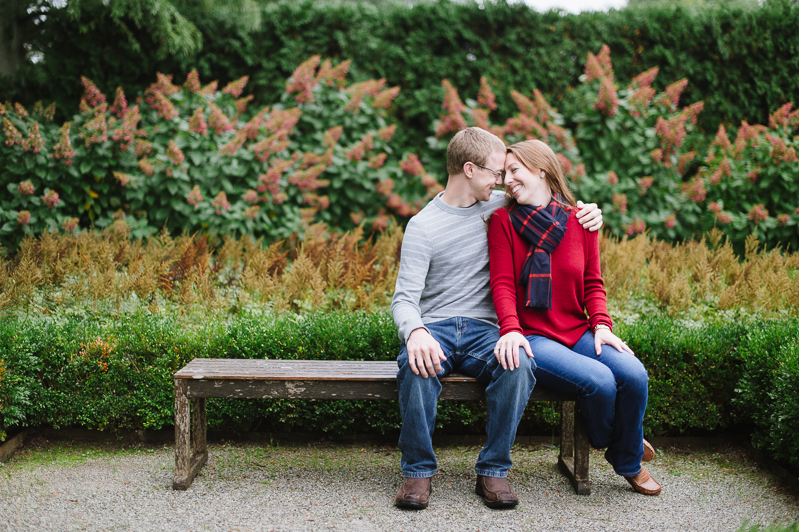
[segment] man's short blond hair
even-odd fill
[[[448,144],[447,153],[447,171],[449,175],[456,175],[463,172],[463,167],[466,162],[472,162],[479,165],[485,165],[492,153],[497,152],[505,153],[506,149],[505,143],[495,135],[478,127],[469,127],[458,132]]]

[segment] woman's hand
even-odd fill
[[[495,356],[504,369],[509,369],[512,371],[520,366],[519,359],[519,348],[523,346],[529,358],[533,358],[533,354],[528,340],[519,332],[509,332],[502,336],[498,341],[495,347],[494,352]]]
[[[633,355],[634,355],[633,351],[619,338],[608,329],[600,328],[595,333],[595,347],[597,356],[600,356],[601,352],[601,344],[607,344],[617,349],[619,352],[626,351]]]

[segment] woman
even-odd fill
[[[640,463],[653,459],[654,449],[643,438],[642,422],[647,402],[648,377],[643,366],[626,344],[613,334],[599,262],[598,235],[584,230],[576,220],[573,195],[566,185],[560,163],[552,150],[540,140],[529,140],[508,147],[505,165],[506,194],[512,197],[507,206],[494,212],[489,225],[490,272],[492,293],[502,335],[495,348],[495,355],[504,368],[517,366],[520,347],[534,357],[536,382],[552,389],[577,393],[591,443],[595,448],[607,448],[605,456],[618,474],[626,478],[636,492],[656,496],[662,489]]]

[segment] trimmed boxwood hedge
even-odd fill
[[[0,431],[23,426],[81,427],[108,430],[158,430],[173,423],[173,373],[195,357],[350,360],[394,360],[400,345],[390,313],[332,313],[270,316],[250,315],[226,319],[189,320],[175,316],[136,315],[115,319],[4,318],[0,323],[0,362]],[[645,422],[646,433],[657,435],[699,434],[736,427],[754,427],[753,443],[788,463],[799,465],[795,435],[799,430],[799,319],[693,324],[667,317],[650,317],[631,324],[618,324],[617,331],[644,362],[650,377],[650,397]],[[351,401],[225,400],[210,400],[208,416],[210,429],[235,431],[367,432],[384,433],[398,431],[401,422],[396,401]],[[482,433],[486,414],[483,403],[441,402],[437,427],[449,433]],[[520,428],[520,434],[554,429],[557,423],[556,404],[531,403]]]

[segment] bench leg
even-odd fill
[[[572,484],[577,494],[582,495],[590,495],[591,486],[589,478],[589,442],[586,427],[577,403],[565,400],[562,404],[561,435],[561,448],[558,463],[562,471]]]
[[[175,437],[176,441],[175,456],[175,474],[173,482],[173,490],[186,490],[191,484],[196,475],[205,464],[207,460],[205,399],[191,399],[191,406],[186,394],[185,380],[181,379],[175,379]],[[194,415],[192,420],[191,410],[194,410]]]

